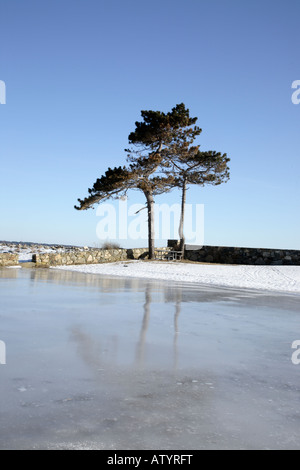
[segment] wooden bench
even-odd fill
[[[181,260],[183,256],[183,252],[181,251],[169,251],[167,255],[167,259],[170,260]]]
[[[162,260],[166,259],[170,261],[171,260],[181,260],[183,256],[183,252],[181,251],[175,251],[159,250],[155,250],[155,259],[158,260]]]

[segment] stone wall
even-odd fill
[[[105,250],[101,249],[87,250],[78,250],[55,253],[34,254],[32,260],[36,265],[38,267],[43,267],[65,265],[92,264],[96,264],[108,262],[125,261],[129,259],[145,259],[149,256],[146,248],[138,248],[136,249],[117,249]]]
[[[283,250],[271,249],[227,247],[209,246],[204,246],[198,250],[185,250],[185,259],[193,261],[213,263],[230,264],[266,265],[300,265],[300,250]]]
[[[289,250],[250,248],[207,246],[203,246],[201,249],[185,251],[185,259],[198,262],[229,264],[268,265],[300,265],[300,250]],[[148,252],[147,248],[137,248],[135,249],[114,249],[110,250],[96,249],[72,249],[59,252],[45,253],[34,254],[32,260],[37,267],[43,267],[64,265],[85,264],[95,264],[108,262],[123,261],[134,259],[148,259]],[[18,253],[0,253],[0,266],[15,266],[19,264]],[[171,249],[170,245],[168,248],[159,248],[160,252],[157,258],[166,256],[160,256],[166,254]]]
[[[19,256],[18,254],[10,253],[0,253],[0,266],[14,266],[19,264]]]

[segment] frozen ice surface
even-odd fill
[[[6,342],[6,365],[0,365],[0,449],[278,449],[299,449],[300,397],[300,367],[291,362],[291,343],[300,337],[299,327],[300,295],[266,291],[237,290],[155,280],[103,276],[51,269],[0,269],[0,339]]]

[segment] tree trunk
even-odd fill
[[[154,257],[154,243],[155,239],[154,224],[154,200],[152,191],[144,191],[144,193],[146,197],[147,204],[148,218],[148,243],[149,259],[153,259]]]
[[[180,247],[180,251],[182,251],[184,257],[184,247],[185,243],[184,232],[184,222],[185,212],[186,196],[186,192],[187,182],[186,178],[184,178],[182,186],[182,191],[181,210],[181,214],[179,228]]]

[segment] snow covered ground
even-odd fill
[[[205,264],[172,262],[146,261],[129,261],[103,264],[91,265],[65,266],[53,268],[54,269],[68,270],[86,273],[90,273],[111,276],[134,277],[149,279],[194,283],[203,285],[216,286],[221,286],[245,289],[245,288],[292,293],[300,293],[300,266],[275,266],[229,265]]]
[[[41,246],[37,247],[37,245],[32,245],[32,246],[25,244],[17,244],[11,243],[1,244],[0,242],[0,253],[9,252],[14,253],[18,253],[19,255],[19,261],[22,262],[27,261],[31,261],[32,259],[32,255],[38,251],[45,253],[48,252],[53,252],[56,250],[53,248],[46,248],[45,246]]]
[[[11,243],[0,243],[0,253],[8,252],[15,253],[19,253],[19,262],[28,262],[32,261],[32,255],[39,253],[54,253],[66,251],[67,247],[60,246],[56,245],[50,246],[52,245],[47,245],[20,243],[21,244],[15,243]]]

